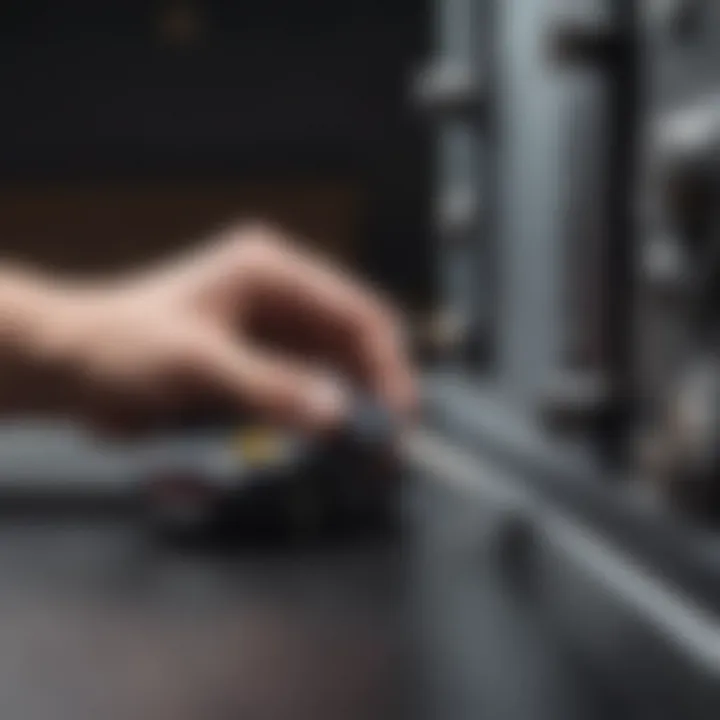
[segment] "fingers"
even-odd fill
[[[319,354],[359,380],[396,410],[407,413],[415,405],[415,382],[399,324],[390,309],[374,294],[340,271],[277,237],[261,239],[251,246],[244,261],[250,269],[243,280],[245,297],[250,306],[249,310],[259,321],[271,324],[278,334],[298,332],[314,345]]]
[[[358,318],[354,327],[354,333],[349,336],[344,349],[350,359],[355,358],[360,362],[361,370],[375,393],[386,401],[391,407],[404,414],[413,412],[416,402],[415,382],[400,329],[390,314],[381,310],[379,314],[372,313]]]
[[[217,336],[202,343],[201,351],[196,358],[196,370],[201,373],[204,381],[209,383],[228,400],[244,411],[249,411],[270,422],[304,429],[312,432],[325,430],[339,425],[349,412],[350,399],[344,388],[338,381],[316,369],[272,354],[236,344],[229,338]]]

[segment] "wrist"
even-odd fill
[[[61,345],[62,319],[70,293],[52,280],[24,269],[7,267],[0,269],[0,414],[30,411],[52,412],[60,408],[69,389],[63,378]]]

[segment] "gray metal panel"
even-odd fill
[[[512,402],[541,418],[549,415],[568,424],[568,428],[597,438],[599,452],[613,459],[623,451],[615,441],[627,414],[627,308],[623,299],[630,286],[630,208],[634,178],[633,151],[635,82],[632,4],[603,0],[575,2],[512,1],[503,4],[502,107],[502,183],[500,243],[501,249],[501,365],[504,385]]]
[[[558,130],[560,126],[559,95],[555,72],[547,63],[544,39],[549,16],[548,3],[543,0],[510,0],[502,3],[500,77],[503,93],[500,115],[503,130],[502,141],[500,258],[501,318],[500,362],[503,383],[515,399],[524,404],[532,404],[539,389],[554,369],[558,331],[556,294],[561,234],[556,210],[560,201],[559,175],[560,141]]]
[[[713,419],[691,428],[680,408],[702,407],[702,402],[692,399],[693,378],[701,367],[709,367],[713,384],[720,382],[716,328],[718,315],[717,297],[712,285],[717,285],[720,221],[717,211],[720,189],[720,7],[717,3],[678,0],[643,4],[644,75],[646,79],[644,164],[638,276],[641,280],[636,303],[639,330],[635,347],[636,374],[644,412],[640,431],[649,448],[643,470],[675,502],[702,514],[716,507],[717,460],[713,460],[717,446],[718,430]],[[681,441],[689,427],[694,443],[686,448]],[[706,392],[706,401],[712,419],[715,405]]]

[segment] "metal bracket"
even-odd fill
[[[575,22],[565,21],[559,23],[550,39],[550,55],[557,63],[609,67],[613,67],[625,61],[630,44],[626,35],[615,28],[611,27]]]
[[[608,381],[598,373],[586,370],[580,371],[565,370],[550,386],[541,405],[541,416],[546,426],[557,432],[580,431],[585,430],[605,415],[612,408],[613,396]]]
[[[419,73],[414,82],[412,92],[415,102],[431,116],[476,116],[484,112],[487,101],[487,88],[485,79],[466,64],[452,61],[432,62]]]

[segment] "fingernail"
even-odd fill
[[[324,378],[313,382],[309,387],[307,394],[307,409],[310,423],[315,427],[325,428],[339,424],[349,413],[349,398],[345,387],[338,381]]]

